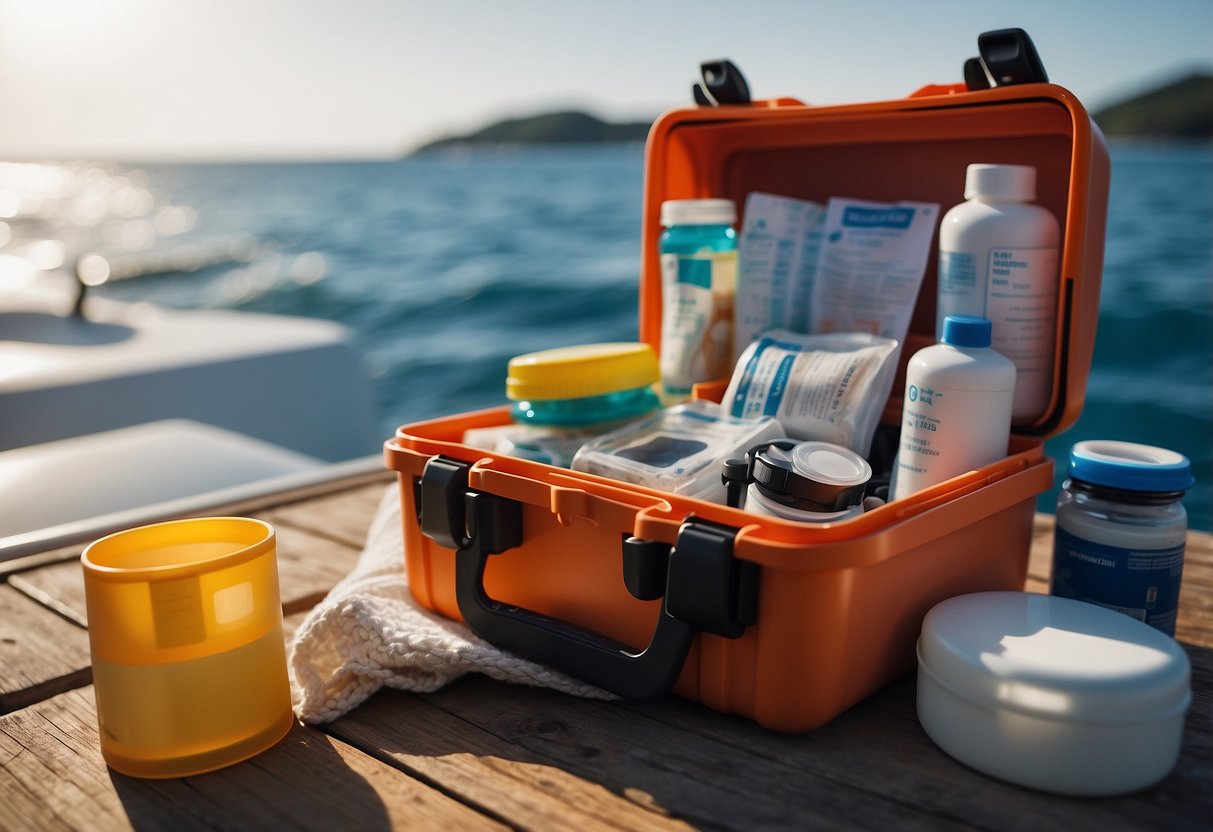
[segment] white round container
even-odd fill
[[[939,604],[926,615],[918,645],[918,717],[928,736],[953,758],[992,776],[1044,791],[1083,796],[1115,795],[1144,788],[1164,778],[1179,757],[1185,713],[1191,701],[1189,660],[1180,646],[1171,638],[1134,619],[1094,605],[1062,598],[1017,592],[988,592],[955,597]]]
[[[990,321],[970,316],[949,316],[945,323],[942,343],[917,351],[907,366],[900,444],[891,498],[899,499],[960,474],[992,463],[1007,455],[1016,372],[1012,362],[991,349]]]
[[[746,494],[745,510],[751,513],[800,522],[820,523],[837,522],[859,516],[865,511],[862,502],[843,510],[830,512],[799,509],[782,504],[764,495],[755,485],[751,484],[748,488]]]
[[[785,443],[772,443],[754,455],[750,464],[751,481],[746,492],[745,510],[752,512],[801,522],[824,523],[845,520],[863,513],[863,492],[872,475],[871,467],[862,456],[848,448],[822,441],[806,441],[797,443],[788,450]]]
[[[993,322],[993,348],[1013,361],[1018,372],[1013,415],[1017,422],[1032,422],[1043,416],[1051,399],[1058,290],[1059,227],[1056,218],[1047,210],[1030,202],[1036,197],[1036,169],[1030,166],[975,164],[968,166],[964,194],[967,201],[950,209],[941,220],[938,271],[937,330],[941,333],[945,316],[962,314],[985,317]]]

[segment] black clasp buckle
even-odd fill
[[[978,37],[979,59],[968,59],[964,68],[966,87],[970,90],[986,89],[992,86],[1004,86],[1028,83],[1048,82],[1048,77],[1039,55],[1029,35],[1022,28],[1011,28],[982,33]]]
[[[729,638],[739,638],[747,626],[757,621],[758,588],[760,573],[758,565],[736,559],[732,553],[737,530],[691,518],[680,528],[674,548],[670,553],[666,591],[666,608],[670,614],[700,630]]]
[[[744,105],[751,103],[751,96],[748,84],[741,72],[729,59],[701,62],[700,69],[701,80],[693,84],[692,91],[694,102],[701,106]]]

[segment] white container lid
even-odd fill
[[[966,199],[978,198],[1032,201],[1036,195],[1036,169],[1031,166],[1000,164],[970,164],[967,169],[964,195]]]
[[[736,220],[736,204],[730,199],[711,198],[709,199],[674,200],[662,202],[660,213],[660,223],[664,228],[680,225],[732,225]]]
[[[937,605],[925,617],[918,649],[921,664],[956,695],[978,704],[1071,723],[1131,723],[1182,714],[1191,703],[1189,660],[1181,647],[1169,636],[1122,613],[1072,599],[1017,592],[986,592],[955,597]]]

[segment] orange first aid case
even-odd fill
[[[670,690],[721,711],[741,714],[771,729],[793,732],[816,728],[914,665],[916,639],[926,610],[947,597],[976,591],[1023,589],[1036,497],[1053,485],[1053,468],[1041,441],[1073,424],[1082,406],[1095,336],[1109,181],[1109,161],[1103,138],[1080,103],[1063,87],[1031,79],[982,89],[932,85],[899,100],[818,108],[787,98],[668,111],[651,128],[646,147],[639,337],[659,350],[661,317],[658,215],[664,200],[725,196],[741,207],[752,190],[826,203],[831,196],[938,203],[943,210],[960,202],[969,163],[1020,163],[1038,169],[1038,203],[1058,217],[1062,232],[1052,399],[1047,413],[1035,424],[1016,426],[1007,458],[842,522],[809,526],[469,447],[460,442],[465,429],[509,423],[507,406],[405,425],[385,445],[386,463],[399,477],[407,574],[412,593],[422,606],[460,621],[491,642],[626,697],[646,699]],[[883,422],[899,423],[905,361],[935,340],[936,265],[929,263]],[[697,387],[697,396],[719,399],[724,382]]]

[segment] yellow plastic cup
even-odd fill
[[[283,637],[274,530],[269,524],[252,518],[222,517],[174,521],[127,530],[99,539],[84,550],[82,557],[101,749],[106,764],[120,773],[143,778],[171,778],[203,773],[247,759],[274,745],[290,731],[293,719]]]

